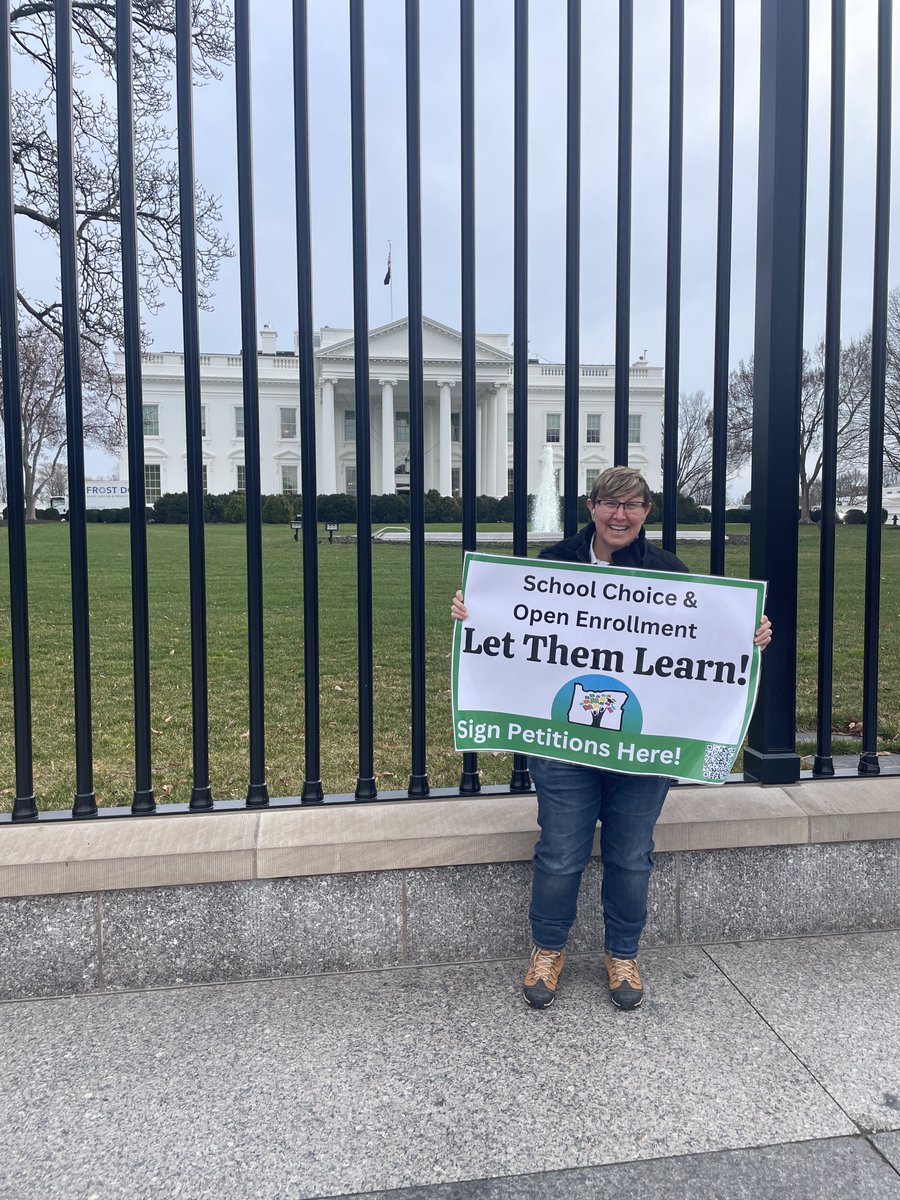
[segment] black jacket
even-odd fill
[[[613,553],[611,566],[688,573],[690,569],[673,554],[647,541],[643,527],[638,536],[632,543]],[[595,529],[592,521],[574,535],[542,550],[539,558],[562,561],[591,563],[590,549]]]

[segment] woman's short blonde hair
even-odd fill
[[[651,500],[650,489],[644,477],[637,471],[626,466],[614,466],[603,471],[595,478],[590,494],[590,501],[594,503],[601,499],[619,500],[639,494],[646,505],[650,506]]]

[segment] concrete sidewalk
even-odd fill
[[[13,1200],[147,1198],[389,1196],[442,1200],[646,1197],[900,1198],[900,932],[647,951],[641,960],[649,997],[638,1013],[618,1014],[607,999],[594,956],[569,961],[555,1008],[535,1014],[520,999],[518,960],[0,1004],[4,1035],[0,1096],[0,1196]]]

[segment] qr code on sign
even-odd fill
[[[726,777],[732,761],[733,747],[726,745],[709,744],[705,750],[702,774],[703,778],[721,780]]]

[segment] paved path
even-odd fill
[[[900,932],[653,950],[641,956],[650,998],[636,1014],[617,1013],[599,985],[596,959],[576,958],[566,967],[559,1003],[544,1014],[529,1011],[518,994],[520,962],[466,965],[1,1004],[4,1038],[0,1086],[0,1197],[14,1199],[206,1198],[367,1196],[381,1200],[527,1200],[538,1197],[611,1200],[683,1197],[900,1200]]]

